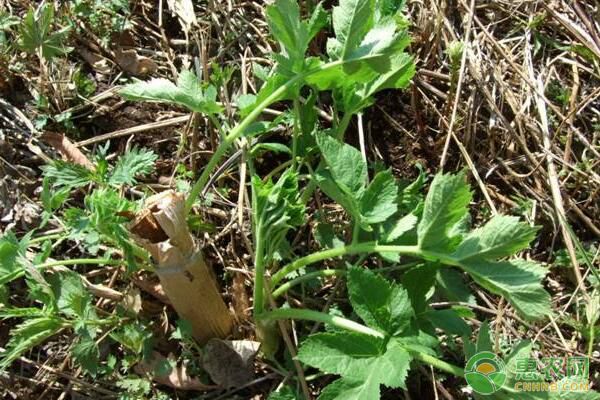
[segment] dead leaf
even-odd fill
[[[139,56],[134,49],[124,50],[120,47],[115,50],[115,60],[121,69],[134,76],[144,77],[155,73],[158,67],[154,61],[147,57]]]
[[[125,310],[134,315],[138,315],[142,309],[142,300],[140,290],[136,287],[131,287],[127,292],[123,298],[121,304]]]
[[[77,51],[88,64],[98,73],[103,75],[107,75],[111,73],[111,68],[107,59],[98,54],[87,49],[83,47],[78,47]]]
[[[214,382],[226,388],[239,387],[249,382],[254,379],[254,358],[260,346],[259,342],[247,340],[235,340],[231,341],[214,338],[208,341],[204,348],[204,352],[202,358],[202,364],[204,368]]]
[[[170,373],[166,375],[159,375],[153,374],[162,363],[168,362],[167,358],[157,352],[153,352],[152,357],[150,361],[143,361],[135,365],[134,369],[136,373],[142,375],[149,374],[153,375],[152,380],[160,384],[165,385],[178,390],[199,391],[209,390],[217,388],[216,386],[203,384],[199,379],[189,376],[185,364],[173,367]]]
[[[167,0],[168,6],[169,8],[178,18],[182,27],[186,34],[189,32],[192,26],[197,24],[197,20],[194,9],[193,4],[191,0]]]
[[[41,137],[43,141],[49,144],[57,150],[66,160],[85,167],[90,170],[95,170],[94,166],[84,154],[63,134],[52,132],[46,132]]]
[[[146,292],[151,295],[164,304],[171,304],[159,281],[157,279],[153,280],[149,277],[144,275],[134,276],[131,278],[132,282],[142,290]]]

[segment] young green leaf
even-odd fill
[[[119,92],[123,97],[129,100],[140,101],[155,101],[176,104],[187,108],[192,111],[207,114],[217,114],[222,111],[222,107],[216,103],[217,92],[213,86],[209,86],[204,89],[195,74],[187,69],[180,72],[176,85],[175,83],[163,78],[155,78],[149,81],[144,82],[140,81],[125,86]]]
[[[367,166],[358,150],[350,145],[341,142],[330,136],[320,134],[317,138],[317,143],[320,149],[324,161],[331,175],[335,182],[341,189],[345,193],[357,195],[363,191],[368,178]]]
[[[80,165],[60,160],[56,160],[51,163],[46,165],[41,168],[44,174],[44,177],[50,181],[53,188],[64,189],[70,190],[88,185],[96,180],[96,177],[93,171],[91,171],[85,167]]]
[[[354,310],[368,326],[395,336],[401,334],[410,324],[414,314],[407,292],[399,285],[391,283],[367,268],[351,267],[348,272],[348,293]]]
[[[85,288],[79,274],[71,271],[62,271],[48,276],[46,279],[51,286],[59,311],[68,316],[74,318],[89,319],[96,316],[91,303],[91,297]]]
[[[320,90],[347,87],[351,84],[372,82],[378,77],[391,71],[398,71],[398,66],[392,67],[392,59],[402,52],[409,43],[409,38],[405,30],[399,28],[393,18],[375,18],[382,13],[376,8],[374,0],[341,0],[339,6],[333,8],[333,24],[336,37],[328,40],[327,46],[328,54],[332,63],[327,64],[327,67],[316,68],[318,63],[315,62],[315,71],[306,78],[308,83],[317,86]]]
[[[11,337],[6,346],[6,350],[0,354],[0,371],[5,370],[14,361],[27,351],[43,342],[60,331],[65,325],[63,321],[59,318],[46,316],[37,318],[29,319],[19,325],[11,331]]]
[[[141,175],[146,175],[152,172],[157,156],[153,151],[149,150],[134,148],[126,152],[120,157],[115,166],[109,179],[109,184],[114,185],[134,185],[136,182],[136,176]]]
[[[375,0],[341,0],[338,6],[334,7],[332,14],[333,16],[333,26],[336,37],[328,40],[327,47],[329,55],[333,58],[342,59],[346,59],[361,43],[368,31],[372,28],[373,24],[375,4]]]
[[[469,213],[467,208],[472,196],[469,187],[466,183],[464,173],[454,175],[450,174],[440,174],[436,175],[427,194],[421,220],[418,226],[418,244],[421,249],[444,252],[453,250],[461,238],[455,234],[456,225]]]
[[[551,314],[550,297],[541,284],[548,270],[536,263],[523,260],[516,260],[495,262],[482,260],[473,260],[462,263],[461,268],[468,273],[481,286],[494,293],[501,295],[507,299],[520,314],[531,320],[539,319]]]
[[[48,59],[68,53],[72,49],[63,45],[69,32],[70,28],[66,27],[55,32],[51,32],[53,21],[54,23],[54,5],[50,3],[45,3],[35,11],[30,7],[22,22],[19,31],[19,35],[20,39],[19,43],[21,48],[31,54],[37,54],[41,52],[42,57]]]
[[[398,187],[395,179],[390,170],[386,170],[376,174],[364,193],[360,198],[361,213],[363,222],[370,224],[382,222],[386,220],[391,216],[396,213],[397,209],[398,193]]]
[[[9,231],[0,238],[0,286],[4,285],[20,276],[21,276],[23,269],[19,262],[19,258],[24,257],[27,249],[29,240],[31,236],[32,232],[29,233],[20,240],[13,234],[15,233]]]
[[[100,355],[98,346],[93,338],[85,335],[79,337],[79,340],[74,345],[71,350],[72,355],[76,362],[88,373],[93,377],[97,374],[100,364]]]
[[[304,220],[304,206],[300,199],[300,193],[298,189],[298,177],[296,172],[289,169],[284,172],[276,183],[270,181],[264,182],[255,175],[252,180],[254,194],[253,217],[256,241],[261,241],[264,246],[265,262],[271,259],[280,248],[289,229],[300,225]]]
[[[327,15],[319,3],[315,9],[309,21],[301,19],[300,10],[296,0],[278,0],[273,4],[268,6],[266,10],[268,23],[272,34],[282,47],[283,54],[274,56],[280,65],[279,71],[285,75],[302,72],[305,67],[305,54],[312,39],[323,27],[327,22]]]
[[[482,227],[474,230],[465,236],[463,240],[451,256],[454,258],[463,261],[474,258],[487,259],[493,259],[505,257],[512,255],[521,250],[525,249],[534,238],[537,230],[526,223],[520,222],[517,217],[496,215]]]

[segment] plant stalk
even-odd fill
[[[253,305],[254,315],[260,315],[264,310],[265,303],[264,296],[264,282],[265,276],[264,253],[264,244],[262,238],[259,233],[261,228],[257,226],[256,233],[255,264],[253,299]]]
[[[374,242],[366,242],[320,251],[298,259],[287,265],[282,268],[274,274],[271,280],[273,287],[278,285],[281,280],[290,273],[295,271],[305,266],[328,259],[353,254],[380,252],[388,252],[422,257],[425,255],[418,246],[405,246],[383,245],[378,245]]]
[[[289,319],[296,319],[307,320],[329,324],[354,332],[384,339],[385,335],[378,331],[348,319],[331,315],[317,311],[301,309],[283,308],[263,313],[258,318],[264,320]],[[459,377],[464,377],[464,369],[460,367],[446,362],[430,355],[408,349],[414,359],[421,361],[443,371]]]
[[[201,193],[208,181],[212,172],[225,154],[237,139],[241,137],[253,121],[256,120],[267,107],[278,100],[288,90],[311,74],[339,66],[344,64],[345,60],[340,60],[331,62],[311,70],[295,76],[274,91],[254,108],[250,113],[227,134],[217,148],[204,169],[201,175],[192,188],[186,202],[185,210],[187,215],[191,210],[196,199]]]
[[[298,319],[324,323],[332,325],[355,332],[379,338],[385,338],[384,334],[378,331],[348,319],[313,310],[293,308],[280,308],[275,310],[265,312],[255,317],[260,320]]]

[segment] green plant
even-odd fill
[[[270,103],[290,99],[293,103],[292,161],[275,182],[252,177],[252,204],[255,253],[254,312],[258,333],[267,354],[273,355],[276,348],[276,330],[268,321],[291,318],[324,322],[335,332],[312,335],[303,343],[298,358],[307,364],[343,376],[323,391],[321,398],[378,398],[379,386],[402,387],[412,359],[427,363],[460,377],[463,370],[438,359],[437,341],[428,327],[458,326],[458,333],[469,335],[470,330],[457,313],[451,310],[436,312],[428,308],[424,295],[435,285],[435,279],[428,279],[419,287],[404,287],[398,283],[392,283],[361,267],[353,266],[346,270],[321,271],[325,275],[343,274],[348,276],[348,290],[355,313],[365,322],[366,326],[350,319],[306,309],[281,308],[269,310],[268,297],[278,297],[304,279],[295,274],[305,266],[329,259],[374,253],[396,261],[399,255],[424,261],[405,275],[424,275],[426,267],[436,272],[445,266],[463,271],[482,287],[507,299],[522,316],[528,319],[540,318],[550,313],[549,296],[540,284],[547,270],[532,262],[521,260],[498,261],[527,247],[535,235],[535,229],[513,217],[497,216],[480,228],[468,231],[468,209],[471,193],[463,175],[436,175],[425,201],[418,201],[418,193],[401,190],[390,171],[382,170],[369,179],[368,166],[358,150],[341,142],[351,118],[370,104],[374,94],[382,89],[405,87],[415,71],[412,59],[403,51],[409,38],[394,16],[374,1],[342,0],[333,12],[334,37],[327,42],[328,58],[324,60],[304,56],[310,41],[326,22],[327,17],[320,5],[315,8],[310,19],[302,20],[297,4],[290,0],[280,0],[267,8],[269,26],[283,51],[273,57],[277,64],[256,96],[247,96],[238,104],[241,121],[225,136],[188,196],[187,209],[191,209],[216,165],[238,138],[252,134],[252,123]],[[316,186],[342,206],[353,221],[351,243],[324,250],[298,258],[289,253],[286,234],[304,222],[304,206]],[[165,101],[185,106],[193,111],[218,116],[215,96],[210,96],[209,108],[205,106],[206,97],[198,87],[187,92],[192,85],[155,80],[125,87],[121,93],[128,99]],[[316,95],[300,101],[300,89],[307,85],[312,93],[331,90],[338,114],[334,127],[326,131],[319,130],[313,110]],[[312,181],[302,190],[299,185],[298,172],[306,166]],[[267,272],[281,259],[292,260],[274,272],[269,281]],[[193,79],[191,73],[184,71],[180,80]],[[317,168],[311,167],[315,159],[320,159]],[[337,332],[340,327],[353,333]]]
[[[115,253],[120,254],[132,271],[149,259],[146,252],[132,242],[123,224],[127,219],[120,215],[136,210],[137,205],[121,196],[115,188],[136,184],[136,177],[150,172],[156,158],[152,152],[134,148],[119,158],[113,167],[106,161],[106,147],[96,156],[93,171],[77,164],[57,161],[44,167],[44,178],[41,198],[44,209],[40,229],[52,220],[64,229],[58,233],[32,238],[34,231],[19,240],[11,232],[0,238],[0,284],[4,285],[23,277],[28,286],[32,307],[13,307],[7,300],[0,309],[0,319],[15,318],[24,320],[11,331],[11,338],[0,362],[0,370],[4,368],[30,348],[65,329],[73,330],[80,339],[71,347],[71,353],[76,362],[92,375],[102,372],[108,372],[101,364],[99,358],[99,337],[119,343],[130,349],[137,359],[144,354],[141,343],[150,339],[149,335],[139,336],[144,330],[143,326],[128,327],[136,321],[125,313],[107,317],[100,317],[84,282],[79,274],[65,269],[64,266],[91,265],[123,265],[124,261],[112,257]],[[98,257],[50,261],[52,242],[56,245],[65,240],[71,240],[80,245],[85,253]],[[79,188],[90,185],[95,186],[84,198],[84,208],[64,206],[70,193]],[[28,253],[41,244],[41,249],[32,260]],[[121,329],[133,331],[126,335],[118,335]],[[138,344],[126,346],[125,340]],[[64,208],[62,219],[58,212]]]
[[[52,27],[54,23],[54,6],[46,2],[36,10],[30,8],[22,22],[19,29],[20,47],[29,53],[37,55],[41,59],[49,60],[55,57],[68,53],[71,49],[63,45],[71,27],[62,28],[57,31],[53,32]]]
[[[113,34],[123,32],[131,26],[128,20],[130,12],[128,0],[76,0],[70,3],[71,12],[79,19],[83,21],[89,29],[92,29],[95,34],[100,38],[101,44],[108,47],[113,39]]]
[[[437,310],[430,306],[432,293],[472,305],[474,298],[465,280],[507,300],[519,316],[530,322],[551,315],[550,297],[541,284],[548,269],[537,263],[511,257],[528,247],[538,230],[515,217],[498,215],[479,227],[471,230],[469,210],[472,195],[464,173],[435,175],[425,196],[423,192],[425,173],[411,183],[397,181],[389,169],[371,168],[360,151],[343,141],[352,118],[373,103],[374,96],[382,90],[406,88],[416,70],[411,56],[404,51],[410,41],[400,9],[402,2],[366,0],[341,0],[332,12],[333,36],[328,40],[326,57],[306,56],[310,42],[329,21],[323,6],[315,6],[309,18],[303,18],[295,0],[278,0],[267,8],[268,24],[282,51],[272,57],[276,66],[261,75],[266,80],[256,95],[240,96],[237,102],[238,123],[230,128],[218,102],[219,88],[201,83],[191,71],[181,71],[176,84],[162,78],[126,85],[120,92],[128,100],[167,102],[206,116],[219,131],[222,140],[187,195],[185,215],[193,222],[190,214],[220,162],[242,137],[253,144],[245,154],[252,180],[252,229],[254,249],[254,318],[265,356],[276,360],[279,340],[276,322],[285,318],[323,323],[327,331],[305,336],[297,357],[304,364],[341,377],[323,389],[320,399],[379,399],[381,387],[405,388],[407,374],[414,364],[424,363],[461,378],[464,369],[445,360],[436,330],[463,338],[465,360],[475,351],[492,349],[486,324],[481,327],[476,348],[470,345],[471,329],[464,319],[475,315],[460,306]],[[49,220],[73,189],[93,184],[96,188],[86,196],[83,207],[66,212],[65,225],[69,233],[60,237],[75,239],[93,254],[100,250],[99,242],[120,251],[132,270],[148,259],[131,241],[120,214],[136,210],[136,204],[124,199],[115,187],[134,184],[136,175],[150,172],[154,155],[136,149],[122,156],[112,169],[101,152],[93,170],[60,161],[46,168],[43,198]],[[312,253],[300,252],[288,241],[290,232],[307,222],[307,206],[317,188],[344,209],[351,222],[341,230],[352,233],[341,238],[324,225],[316,237],[324,248]],[[324,312],[281,304],[282,297],[307,281],[330,276],[346,277],[351,310]],[[278,166],[263,179],[256,173],[256,155],[265,150],[291,155],[289,160]],[[332,92],[334,121],[327,129],[319,123],[316,109],[322,92]],[[286,100],[292,104],[280,119],[271,122],[255,121],[268,106]],[[282,124],[291,130],[290,145],[261,142],[273,126]],[[139,396],[151,392],[145,380],[125,378],[120,385]],[[33,239],[26,237],[19,241],[11,236],[6,241],[18,259]],[[110,335],[139,355],[145,341],[128,344],[132,331]],[[5,276],[23,276],[28,271],[11,263]],[[364,266],[369,255],[386,265],[375,271]],[[335,264],[334,268],[306,270],[322,262]],[[503,399],[513,396],[508,387],[495,395]],[[79,359],[96,356],[85,345]],[[109,257],[89,263],[122,262]],[[211,79],[217,85],[230,79]]]

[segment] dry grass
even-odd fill
[[[507,346],[525,338],[533,339],[540,356],[591,355],[593,387],[598,385],[599,348],[588,336],[595,327],[600,283],[592,279],[600,263],[600,28],[600,6],[590,1],[528,1],[420,0],[407,3],[413,37],[412,52],[416,56],[418,73],[411,88],[406,93],[386,92],[349,135],[366,139],[365,154],[371,160],[384,159],[403,177],[414,173],[418,161],[430,172],[467,168],[477,188],[478,214],[472,216],[476,221],[496,213],[520,213],[533,225],[541,226],[539,238],[526,256],[549,263],[550,272],[547,283],[557,315],[545,326],[532,326],[518,318],[503,301],[479,291],[476,312],[490,320],[500,346]],[[158,190],[172,184],[176,164],[184,162],[196,169],[207,159],[219,138],[209,121],[166,108],[152,109],[134,120],[123,117],[132,111],[113,93],[125,71],[115,52],[121,46],[156,63],[155,75],[173,79],[182,65],[198,69],[207,80],[214,65],[232,69],[232,78],[219,96],[232,120],[232,99],[240,94],[256,92],[257,84],[251,64],[268,65],[266,57],[275,47],[268,37],[262,2],[233,0],[201,2],[196,8],[197,24],[185,33],[177,19],[168,14],[166,0],[154,5],[147,1],[132,1],[131,33],[106,47],[92,34],[78,36],[67,67],[84,63],[98,81],[99,93],[80,105],[68,106],[69,88],[59,82],[65,79],[65,65],[39,65],[19,54],[0,62],[0,70],[18,62],[25,68],[5,74],[2,89],[10,102],[21,108],[41,86],[51,95],[53,112],[71,111],[74,125],[94,134],[79,138],[78,145],[89,151],[109,138],[117,152],[134,143],[152,146],[162,155],[160,175],[154,185]],[[205,219],[215,225],[219,234],[204,239],[210,256],[225,269],[228,295],[240,320],[239,337],[246,336],[253,330],[246,319],[251,275],[249,201],[245,190],[246,174],[243,157],[232,157],[214,185],[233,189],[235,200],[216,196],[212,206],[203,212]],[[0,226],[25,231],[29,225],[26,204],[36,204],[36,193],[29,184],[16,189],[8,180],[40,177],[34,170],[51,150],[34,139],[39,133],[31,123],[40,113],[29,106],[23,113],[3,104],[0,138],[0,172],[11,179],[0,178],[0,189],[16,194],[0,200],[0,215],[6,217],[8,208],[16,210]],[[73,388],[92,397],[114,394],[115,387],[87,384],[65,356],[69,338],[60,338],[54,359],[22,359],[25,371],[14,370],[2,383],[34,379],[43,389],[32,398],[67,399]],[[266,392],[286,378],[260,364],[263,375],[254,383]],[[324,286],[313,305],[326,310],[337,295],[338,283]],[[437,381],[429,391],[448,400],[462,395],[455,389]],[[0,6],[20,15],[28,2],[3,1]],[[283,326],[287,346],[293,351],[297,338],[293,328]],[[105,280],[107,286],[127,285],[117,270]],[[310,226],[298,233],[295,243],[308,245]],[[231,398],[235,393],[209,393],[202,398]],[[15,131],[33,132],[31,141],[16,137]],[[432,383],[436,380],[433,372],[423,369],[421,374]],[[100,122],[109,115],[116,123],[105,127]],[[587,258],[581,256],[581,249],[593,249]],[[329,112],[324,105],[320,115],[326,120]],[[155,289],[139,284],[146,293]],[[318,39],[314,51],[325,44]],[[17,150],[7,156],[3,149]],[[90,52],[97,64],[90,65]],[[60,123],[48,128],[61,130]]]

